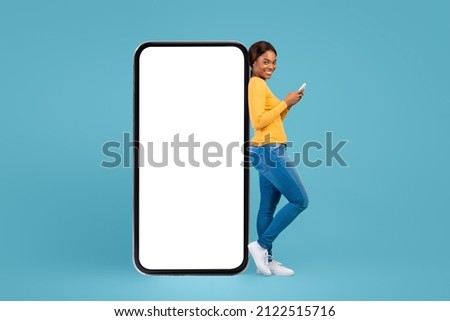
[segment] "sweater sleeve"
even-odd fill
[[[287,108],[279,115],[281,116],[281,120],[285,120],[284,119],[289,111],[289,109]]]
[[[287,105],[284,101],[280,101],[280,103],[271,110],[265,110],[265,101],[266,85],[264,80],[257,78],[252,78],[249,84],[249,88],[248,92],[249,98],[249,102],[250,116],[252,124],[255,130],[261,129],[265,127],[275,120],[283,111],[287,109]]]

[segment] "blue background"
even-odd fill
[[[0,299],[7,300],[434,300],[450,300],[450,218],[448,208],[450,99],[448,95],[450,68],[450,4],[445,1],[331,1],[154,1],[29,1],[5,2],[0,5],[1,171],[0,196]],[[103,143],[113,140],[121,141],[124,132],[132,132],[132,61],[135,47],[148,40],[237,40],[248,46],[260,39],[270,40],[278,50],[278,69],[269,85],[280,98],[306,81],[308,88],[304,99],[286,120],[286,132],[299,152],[302,143],[313,140],[324,143],[326,131],[333,131],[333,141],[350,140],[340,152],[350,167],[299,167],[310,197],[310,207],[279,238],[275,246],[277,258],[298,271],[293,278],[257,277],[252,262],[243,274],[231,277],[146,277],[137,272],[132,263],[132,172],[130,168],[105,169],[101,167]],[[259,197],[256,174],[251,177],[251,239],[255,236],[254,221]],[[186,61],[186,73],[196,69]],[[324,157],[323,151],[318,151],[311,157]]]

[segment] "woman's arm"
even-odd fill
[[[270,110],[265,110],[265,103],[266,85],[263,79],[256,78],[252,78],[249,84],[248,92],[249,96],[249,100],[250,118],[253,126],[255,130],[261,129],[265,127],[275,120],[275,118],[285,111],[288,107],[285,101],[281,101],[277,106]]]
[[[289,107],[287,108],[280,114],[281,118],[281,120],[285,120],[284,119],[289,111],[290,111],[290,108]]]
[[[294,103],[295,105],[298,101],[302,99],[304,93],[303,92],[294,92],[290,93],[286,96],[285,101],[290,101],[290,97],[291,98],[295,99],[292,102],[293,104],[291,105],[288,104],[288,106],[280,115],[283,121],[287,114],[289,112],[293,105]]]

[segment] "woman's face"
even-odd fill
[[[257,58],[257,59],[253,64],[252,68],[253,74],[254,75],[266,80],[271,78],[272,75],[276,68],[276,54],[271,50],[269,50]]]

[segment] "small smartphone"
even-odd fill
[[[249,170],[245,163],[248,152],[244,145],[249,139],[247,96],[249,73],[246,47],[236,42],[147,42],[138,47],[134,57],[134,217],[134,263],[138,270],[146,274],[236,274],[247,266]]]
[[[304,91],[306,87],[306,83],[303,83],[299,89],[298,88],[298,92],[303,92]]]

